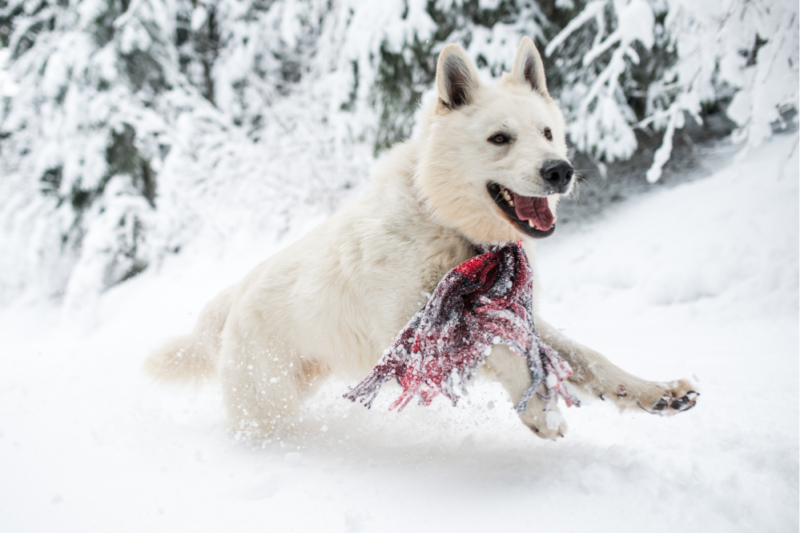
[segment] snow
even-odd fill
[[[188,330],[204,302],[273,251],[249,242],[224,249],[196,244],[98,298],[95,323],[40,304],[19,302],[0,311],[2,354],[0,369],[0,520],[4,531],[342,531],[593,531],[676,531],[792,531],[798,529],[798,135],[781,134],[710,177],[671,188],[659,187],[588,224],[564,228],[537,248],[543,315],[571,336],[603,352],[620,367],[647,379],[669,380],[688,376],[702,387],[697,408],[672,418],[619,412],[600,400],[560,411],[571,427],[564,440],[541,441],[517,421],[510,402],[496,384],[477,383],[455,410],[444,400],[398,413],[385,410],[393,395],[385,393],[371,411],[340,398],[348,384],[331,381],[308,406],[294,434],[262,443],[239,442],[226,433],[218,388],[170,389],[147,382],[140,369],[147,352],[166,338]],[[287,243],[309,228],[296,228],[286,239]]]

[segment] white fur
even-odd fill
[[[548,191],[538,172],[544,160],[566,159],[563,116],[547,92],[541,61],[531,40],[523,38],[512,73],[506,74],[496,88],[483,85],[464,51],[451,44],[440,54],[437,77],[440,99],[429,108],[421,137],[393,147],[375,170],[370,191],[299,241],[264,262],[206,306],[192,334],[172,341],[149,357],[145,367],[152,375],[165,380],[190,380],[219,375],[231,428],[257,436],[267,435],[295,416],[304,398],[325,377],[335,374],[354,384],[364,378],[412,315],[419,309],[423,292],[431,293],[446,272],[474,255],[473,243],[502,243],[524,237],[492,201],[485,187],[489,179],[527,196],[543,196]],[[597,353],[570,341],[537,316],[536,324],[542,336],[576,369],[572,381],[588,393],[611,399],[623,407],[638,405],[651,409],[665,394],[680,398],[692,387],[685,381],[671,387],[643,381],[622,371]],[[515,403],[531,382],[523,359],[502,345],[497,345],[481,372],[502,383]],[[563,419],[553,414],[546,418],[541,399],[535,398],[520,419],[544,438],[562,435],[566,429]],[[513,142],[499,147],[486,140],[500,129],[513,133]],[[524,243],[533,265],[533,249],[531,241]],[[558,194],[547,197],[554,212]],[[544,128],[552,130],[553,140],[545,139]]]

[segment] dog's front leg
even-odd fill
[[[505,345],[497,344],[492,347],[492,352],[486,359],[486,363],[482,368],[490,378],[500,382],[508,392],[512,401],[515,405],[532,384],[531,377],[527,362],[524,358],[515,353]],[[519,415],[522,422],[540,437],[552,439],[565,436],[567,425],[560,413],[555,399],[549,402],[541,398],[547,394],[545,384],[541,383],[537,389],[538,394],[534,394],[529,402],[525,412]]]
[[[623,409],[634,407],[643,409],[650,413],[662,415],[672,415],[689,409],[694,406],[699,395],[693,385],[688,380],[679,380],[667,382],[653,382],[644,380],[625,372],[599,353],[574,341],[546,322],[537,317],[536,326],[543,341],[552,347],[569,363],[573,370],[573,375],[569,378],[569,382],[576,385],[586,393],[596,396],[603,400],[610,400]]]

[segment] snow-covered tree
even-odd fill
[[[664,140],[647,175],[648,182],[656,182],[671,152],[674,131],[683,127],[686,114],[702,123],[702,108],[728,102],[727,115],[741,127],[735,134],[737,139],[747,138],[747,147],[753,147],[771,135],[773,125],[783,121],[781,111],[797,107],[798,87],[798,7],[796,1],[724,0],[716,2],[691,2],[684,0],[593,0],[547,45],[546,55],[555,55],[579,29],[593,24],[594,39],[580,61],[582,69],[571,69],[571,80],[562,89],[563,99],[570,112],[570,136],[579,148],[607,159],[628,158],[637,147],[633,128],[655,127],[665,131]],[[630,103],[641,102],[638,111]]]
[[[133,276],[202,233],[222,241],[246,227],[283,231],[293,216],[309,201],[335,208],[338,189],[345,189],[366,170],[353,171],[363,159],[334,143],[327,121],[326,84],[302,83],[300,72],[310,68],[308,41],[320,32],[312,3],[270,2],[243,7],[238,1],[212,5],[171,0],[57,2],[14,1],[1,4],[0,19],[8,73],[18,90],[5,92],[0,134],[0,193],[2,197],[0,249],[0,296],[8,300],[32,284],[79,306],[84,299]]]
[[[549,89],[566,111],[571,142],[599,162],[629,158],[637,148],[636,129],[665,132],[647,179],[656,181],[671,149],[672,135],[687,114],[701,120],[704,108],[723,107],[739,127],[734,137],[752,147],[768,136],[790,107],[797,108],[798,20],[796,3],[785,0],[722,0],[713,3],[677,0],[271,0],[0,0],[0,301],[8,301],[34,286],[77,307],[96,294],[147,269],[193,242],[223,243],[240,234],[275,240],[302,217],[333,210],[364,182],[373,156],[414,132],[420,102],[432,95],[437,53],[448,41],[462,44],[487,81],[509,68],[521,36],[529,35],[545,53]]]

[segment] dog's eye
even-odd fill
[[[552,138],[552,133],[549,127],[544,129],[544,134],[545,138],[549,141],[552,141],[553,137]]]
[[[497,133],[489,138],[489,142],[490,142],[496,145],[501,145],[506,144],[510,141],[510,137],[503,133]]]

